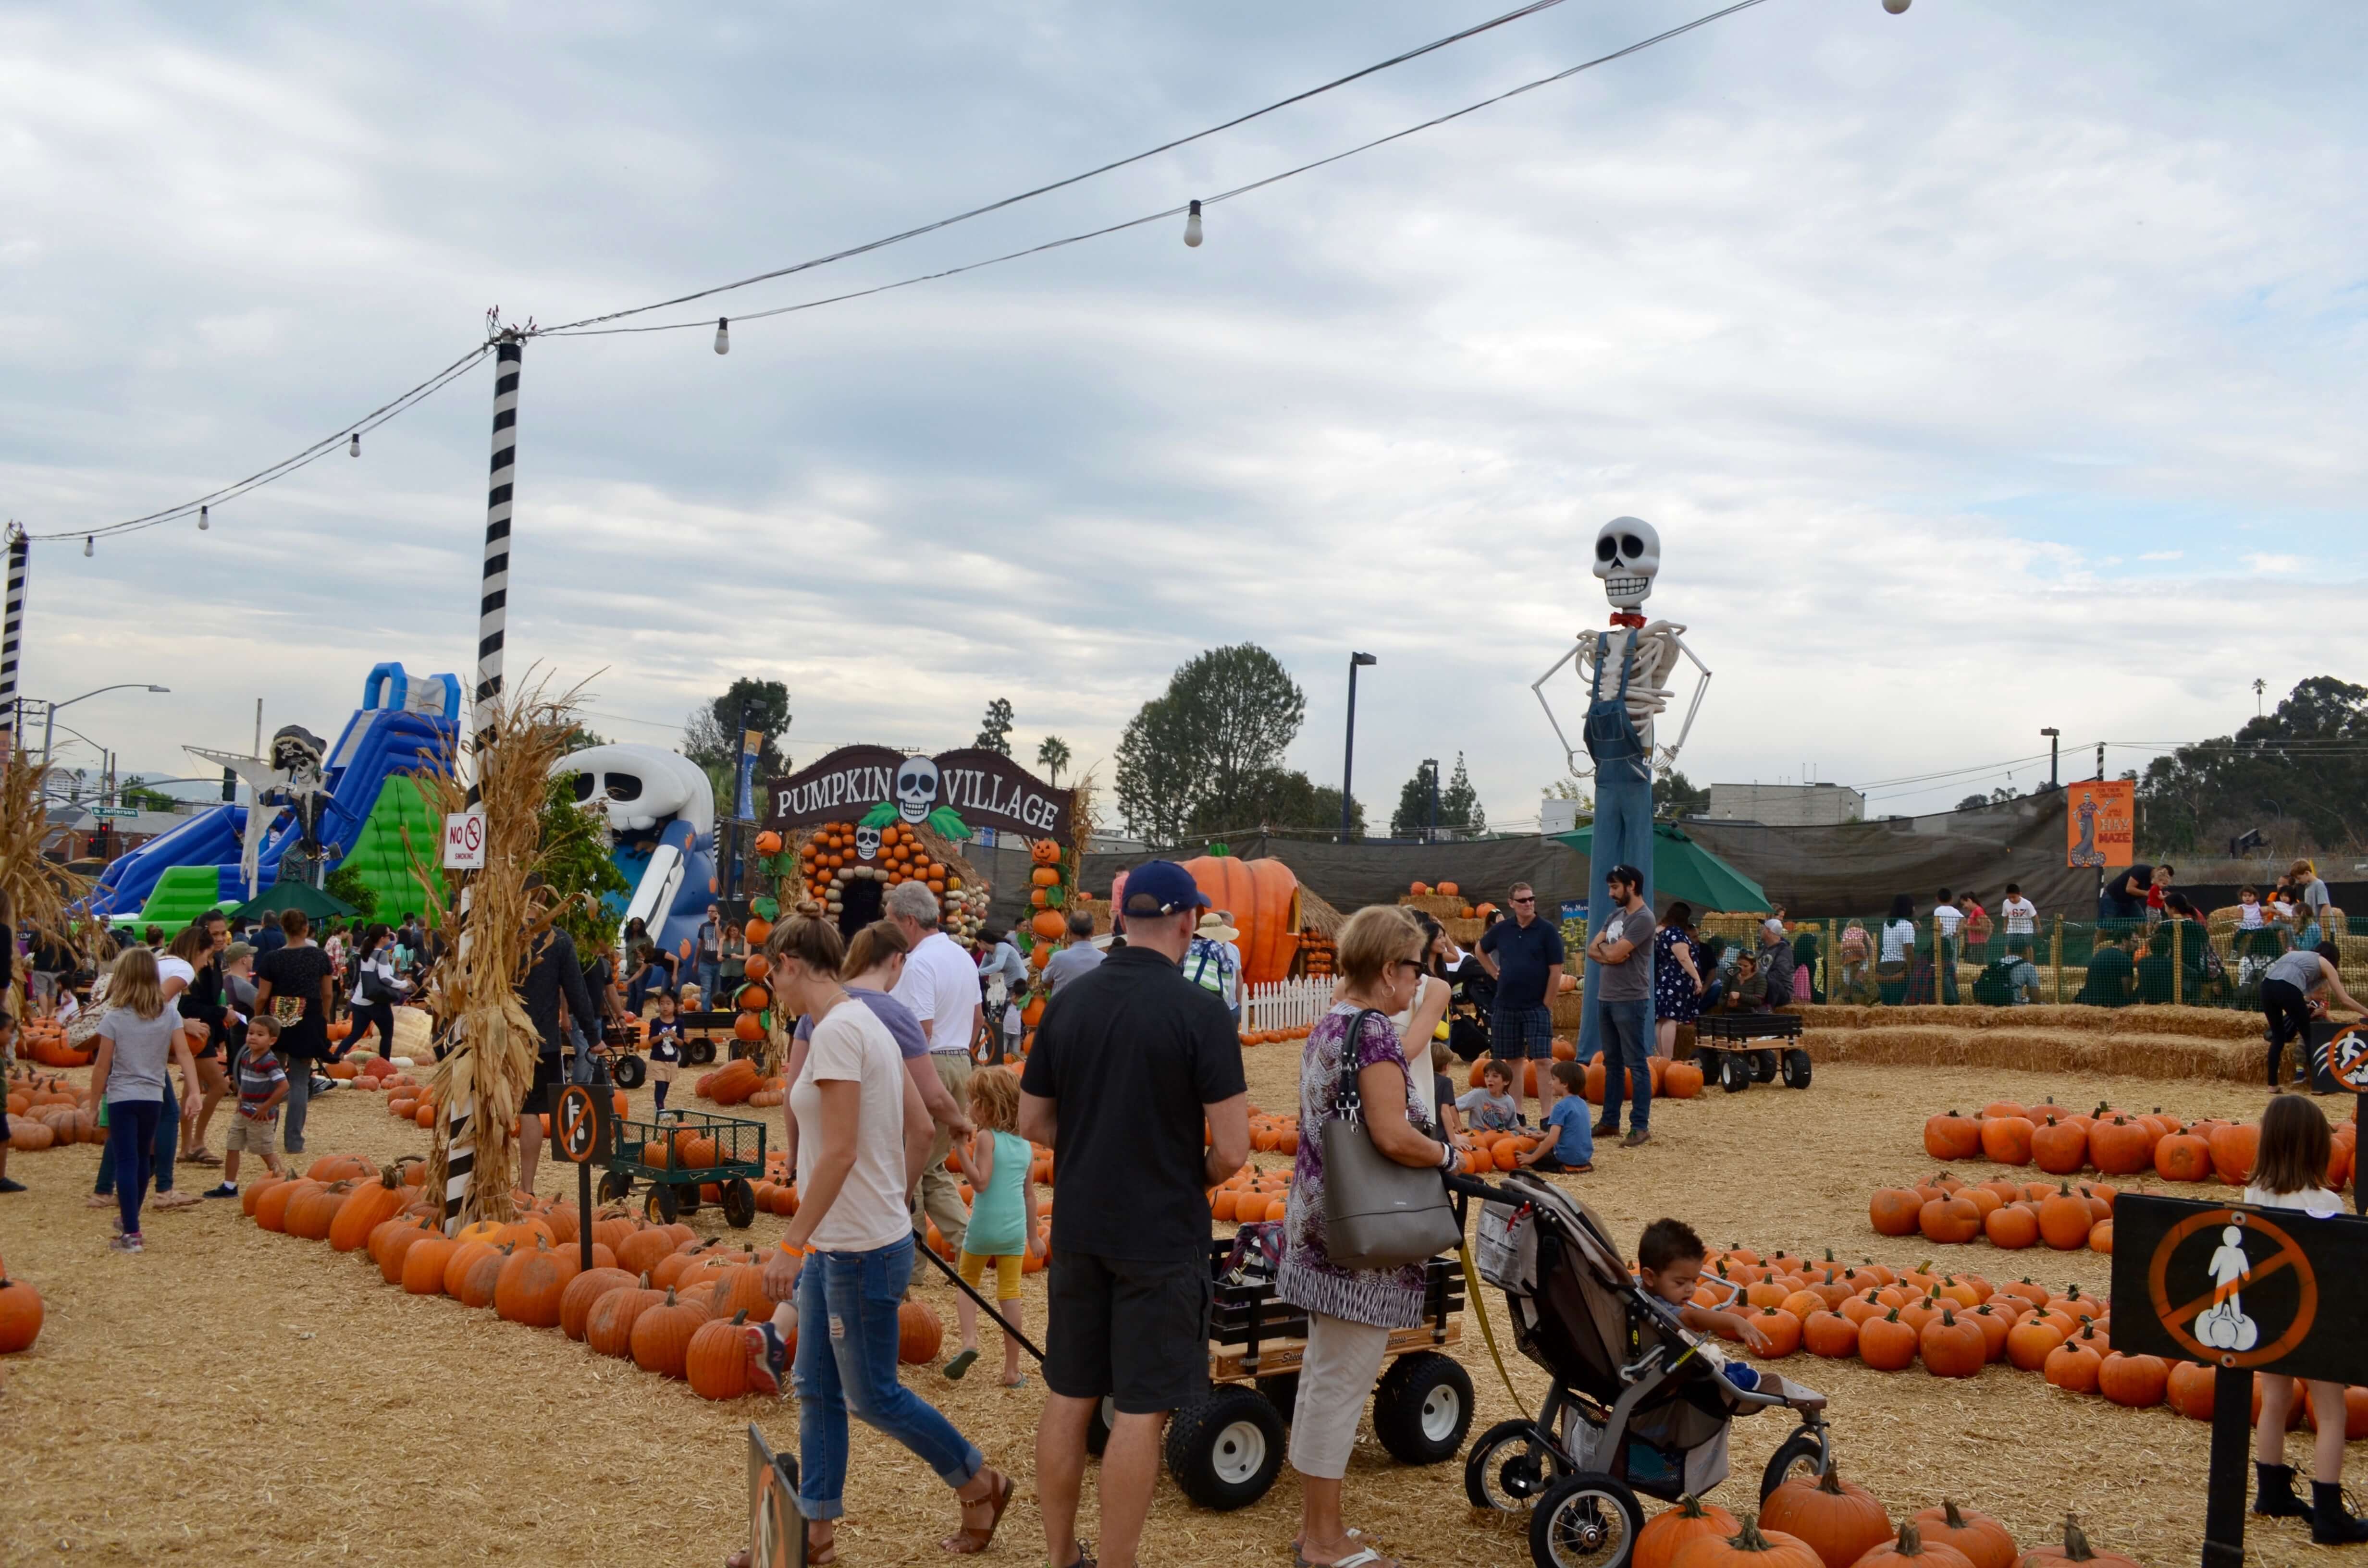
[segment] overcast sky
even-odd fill
[[[1492,818],[1528,819],[1563,760],[1527,684],[1606,610],[1588,552],[1603,519],[1642,515],[1666,544],[1653,612],[1679,621],[1716,677],[1681,766],[1695,780],[1885,780],[2034,755],[2048,723],[2078,745],[2223,734],[2305,675],[2361,671],[2365,11],[2354,5],[1920,0],[1897,18],[1872,0],[1772,0],[1705,29],[1408,141],[1212,209],[1197,251],[1174,220],[958,278],[735,328],[726,358],[701,330],[531,343],[523,373],[508,665],[593,679],[592,724],[617,739],[673,743],[685,710],[744,673],[789,684],[793,761],[856,739],[935,750],[969,741],[990,698],[1012,700],[1022,756],[1049,731],[1091,765],[1174,666],[1207,646],[1254,639],[1283,659],[1309,695],[1294,763],[1337,784],[1348,651],[1381,655],[1360,681],[1357,791],[1383,815],[1420,757],[1464,753]],[[98,526],[207,492],[333,432],[479,342],[486,308],[548,324],[668,297],[894,232],[1194,130],[1486,17],[1508,4],[427,6],[288,8],[225,4],[0,8],[0,512],[43,534]],[[244,747],[255,711],[336,734],[377,661],[468,674],[473,651],[491,379],[484,366],[364,443],[194,524],[35,550],[23,688],[38,698],[153,679],[174,695],[109,694],[61,716],[149,772],[190,770],[180,743]],[[1708,0],[1577,0],[1181,152],[882,253],[642,320],[735,315],[967,262],[1237,186],[1629,43],[1712,8]],[[1878,793],[1884,810],[1939,810],[2002,770]]]

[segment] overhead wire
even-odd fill
[[[1062,178],[922,224],[746,278],[650,303],[564,323],[544,330],[547,335],[576,334],[581,329],[712,297],[855,257],[962,223],[1084,182],[1218,134],[1562,4],[1564,0],[1533,0],[1529,4],[1203,129]]]
[[[1199,200],[1202,208],[1241,197],[1446,124],[1669,40],[1761,4],[1767,0],[1738,0],[1734,4],[1615,51],[1518,85],[1449,112]],[[733,316],[731,321],[741,323],[807,311],[935,281],[1042,254],[1173,218],[1190,210],[1194,203],[1187,200],[1154,211],[985,258],[833,295]],[[625,327],[595,325],[660,306],[638,309],[536,330],[537,336],[582,336],[710,329],[716,324],[712,317]],[[776,278],[803,268],[803,265],[764,275]],[[689,294],[677,302],[705,297]]]

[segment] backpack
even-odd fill
[[[1187,979],[1225,1000],[1228,992],[1226,955],[1221,950],[1224,945],[1207,938],[1194,938],[1181,968]]]
[[[2014,996],[2010,975],[2013,965],[2009,960],[2000,959],[1990,962],[1980,971],[1972,986],[1973,1000],[1977,1004],[1997,1006],[2012,1005]]]
[[[1841,956],[1846,961],[1863,962],[1868,955],[1868,937],[1863,926],[1853,925],[1845,928],[1840,935],[1839,944]]]

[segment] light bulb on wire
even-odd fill
[[[354,458],[359,458],[360,454],[359,432],[356,431],[350,437],[348,448],[348,456]]]
[[[714,352],[720,356],[728,354],[730,346],[728,333],[728,317],[719,317],[713,346]]]
[[[1911,0],[1883,0],[1884,10],[1892,15],[1902,15],[1909,9]]]
[[[210,509],[208,506],[201,505],[198,526],[200,531],[206,531],[210,529]]]
[[[1183,241],[1187,247],[1197,248],[1203,243],[1203,228],[1201,199],[1193,199],[1190,203]]]
[[[95,556],[95,544],[92,536],[85,536],[85,555],[86,559]]]

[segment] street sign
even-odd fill
[[[87,809],[93,817],[104,819],[126,819],[134,818],[141,814],[139,808],[126,807],[96,806]]]
[[[2208,1565],[2241,1563],[2253,1375],[2256,1371],[2349,1383],[2368,1382],[2368,1294],[2358,1288],[2361,1257],[2368,1255],[2368,1219],[2344,1213],[2319,1219],[2300,1211],[2132,1194],[2117,1199],[2113,1211],[2112,1339],[2115,1351],[2201,1362],[2215,1369],[2214,1417],[2203,1561]]]
[[[486,835],[485,812],[482,807],[473,807],[461,812],[447,813],[444,819],[442,869],[472,870],[484,869]]]

